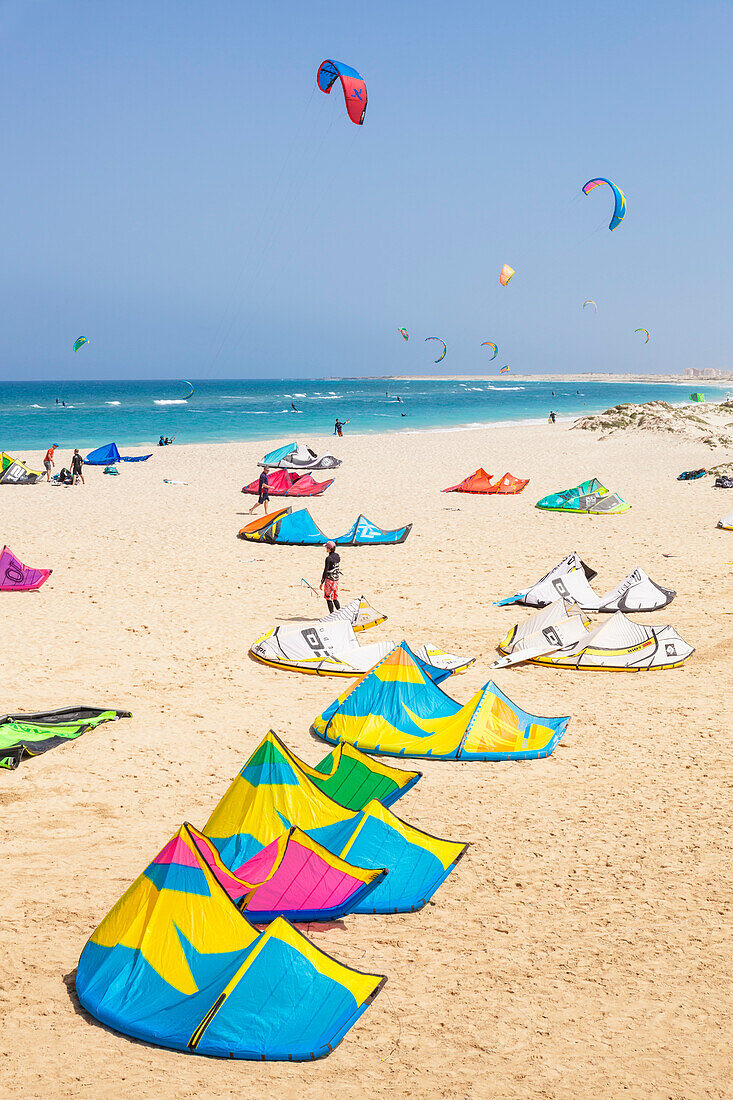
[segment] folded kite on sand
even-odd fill
[[[104,445],[89,453],[84,460],[84,465],[102,466],[106,466],[118,461],[127,462],[140,462],[148,460],[153,454],[149,454],[140,456],[121,456],[115,443]]]
[[[317,496],[322,495],[329,486],[333,484],[333,479],[322,482],[316,482],[309,473],[298,473],[282,469],[277,469],[268,476],[268,489],[270,497],[282,497]],[[259,495],[259,478],[241,488],[242,493],[254,495]]]
[[[15,769],[25,757],[36,756],[76,738],[103,723],[131,717],[130,711],[110,709],[77,707],[69,707],[53,711],[22,714],[10,714],[0,718],[0,768]]]
[[[349,622],[355,632],[360,632],[381,624],[389,618],[372,607],[366,598],[362,595],[341,606],[342,607],[317,620],[322,623]]]
[[[694,648],[688,645],[671,626],[652,627],[635,623],[619,611],[595,628],[591,628],[591,622],[571,600],[561,598],[522,623],[513,627],[497,647],[502,656],[492,664],[491,668],[499,668],[527,661],[575,670],[622,671],[660,670],[678,667],[693,654]]]
[[[726,530],[733,530],[733,511],[728,515],[720,519],[717,524],[717,527]]]
[[[458,492],[478,494],[495,494],[508,495],[520,493],[529,484],[529,479],[520,479],[507,472],[493,484],[491,480],[492,475],[488,474],[483,468],[479,468],[471,475],[455,486],[442,490],[444,492]]]
[[[568,717],[540,718],[522,710],[489,681],[463,707],[440,689],[406,644],[402,643],[368,673],[345,691],[313,722],[312,732],[330,743],[348,744],[365,752],[404,757],[489,761],[535,759],[550,756],[564,734],[569,721]]]
[[[299,470],[313,470],[332,469],[341,465],[341,461],[329,453],[319,456],[309,447],[301,443],[294,442],[283,446],[265,455],[258,465],[279,468],[287,468]]]
[[[440,839],[411,827],[374,799],[357,811],[343,807],[324,793],[275,734],[269,733],[232,783],[205,826],[204,832],[213,842],[227,867],[238,867],[282,835],[284,829],[296,826],[335,855],[363,869],[387,870],[387,874],[364,899],[351,910],[356,913],[382,913],[409,912],[424,907],[463,855],[468,845]]]
[[[0,484],[36,484],[43,478],[43,472],[33,471],[23,462],[14,458],[5,452],[0,452]]]
[[[536,503],[538,509],[564,511],[579,514],[618,514],[629,510],[631,506],[614,493],[605,488],[598,479],[593,478],[573,488],[548,495]]]
[[[308,623],[288,624],[271,629],[252,644],[249,653],[256,660],[276,668],[319,675],[352,677],[368,671],[394,649],[397,643],[393,641],[381,641],[361,646],[350,622],[313,621]],[[444,652],[432,643],[426,643],[415,650],[416,655],[433,681],[438,682],[454,673],[465,671],[477,658],[466,658]]]
[[[405,542],[413,524],[394,530],[382,530],[361,514],[347,532],[337,537],[327,536],[320,530],[307,509],[301,509],[295,512],[288,506],[266,516],[258,517],[239,530],[238,537],[248,541],[284,545],[323,545],[329,540],[338,545],[358,546],[375,545],[393,545]]]
[[[10,550],[6,545],[0,554],[0,591],[33,591],[41,587],[52,573],[52,569],[36,569],[25,566]]]
[[[562,597],[572,600],[581,610],[611,613],[621,610],[627,612],[646,612],[660,609],[671,603],[677,593],[653,582],[643,570],[638,568],[603,596],[597,596],[588,583],[598,574],[582,561],[577,552],[573,551],[542,578],[526,590],[498,602],[497,606],[516,604],[539,608],[545,607]]]
[[[102,1023],[122,1033],[158,1046],[220,1057],[256,1060],[310,1061],[330,1053],[378,993],[386,978],[350,969],[323,952],[280,916],[261,933],[250,923],[231,898],[246,886],[224,865],[204,836],[184,824],[109,912],[88,941],[79,960],[75,983],[81,1005]],[[302,866],[293,890],[302,891],[306,883]],[[283,874],[278,888],[287,891]]]

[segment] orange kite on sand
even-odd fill
[[[482,467],[458,484],[442,491],[445,492],[461,492],[479,494],[518,494],[529,484],[529,479],[519,479],[507,472],[496,482],[492,483],[491,479],[492,475],[488,474]]]

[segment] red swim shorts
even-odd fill
[[[327,579],[324,583],[324,598],[327,600],[338,600],[338,581]]]

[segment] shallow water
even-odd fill
[[[348,422],[347,432],[419,431],[429,429],[470,430],[498,423],[545,421],[551,408],[559,418],[573,417],[621,403],[663,399],[676,403],[689,400],[690,385],[600,382],[566,383],[517,380],[504,376],[489,381],[361,380],[230,380],[194,382],[194,394],[187,402],[181,395],[187,391],[185,384],[171,381],[127,381],[0,383],[0,449],[41,448],[54,441],[63,446],[89,447],[112,441],[129,447],[157,441],[159,435],[174,436],[179,443],[281,438],[287,440],[332,432],[335,418]]]

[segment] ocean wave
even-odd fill
[[[487,389],[501,392],[510,391],[523,391],[527,388],[524,386],[496,386],[491,384],[487,384]]]
[[[29,406],[30,408],[41,409],[45,408],[45,406],[42,406],[38,404],[33,404]]]
[[[110,406],[120,406],[122,402],[118,401],[107,401],[106,400],[105,405]]]
[[[182,405],[188,403],[186,399],[154,399],[153,402],[156,405],[162,406],[175,405]]]
[[[292,396],[299,398],[304,398],[308,396],[304,393],[296,393]]]

